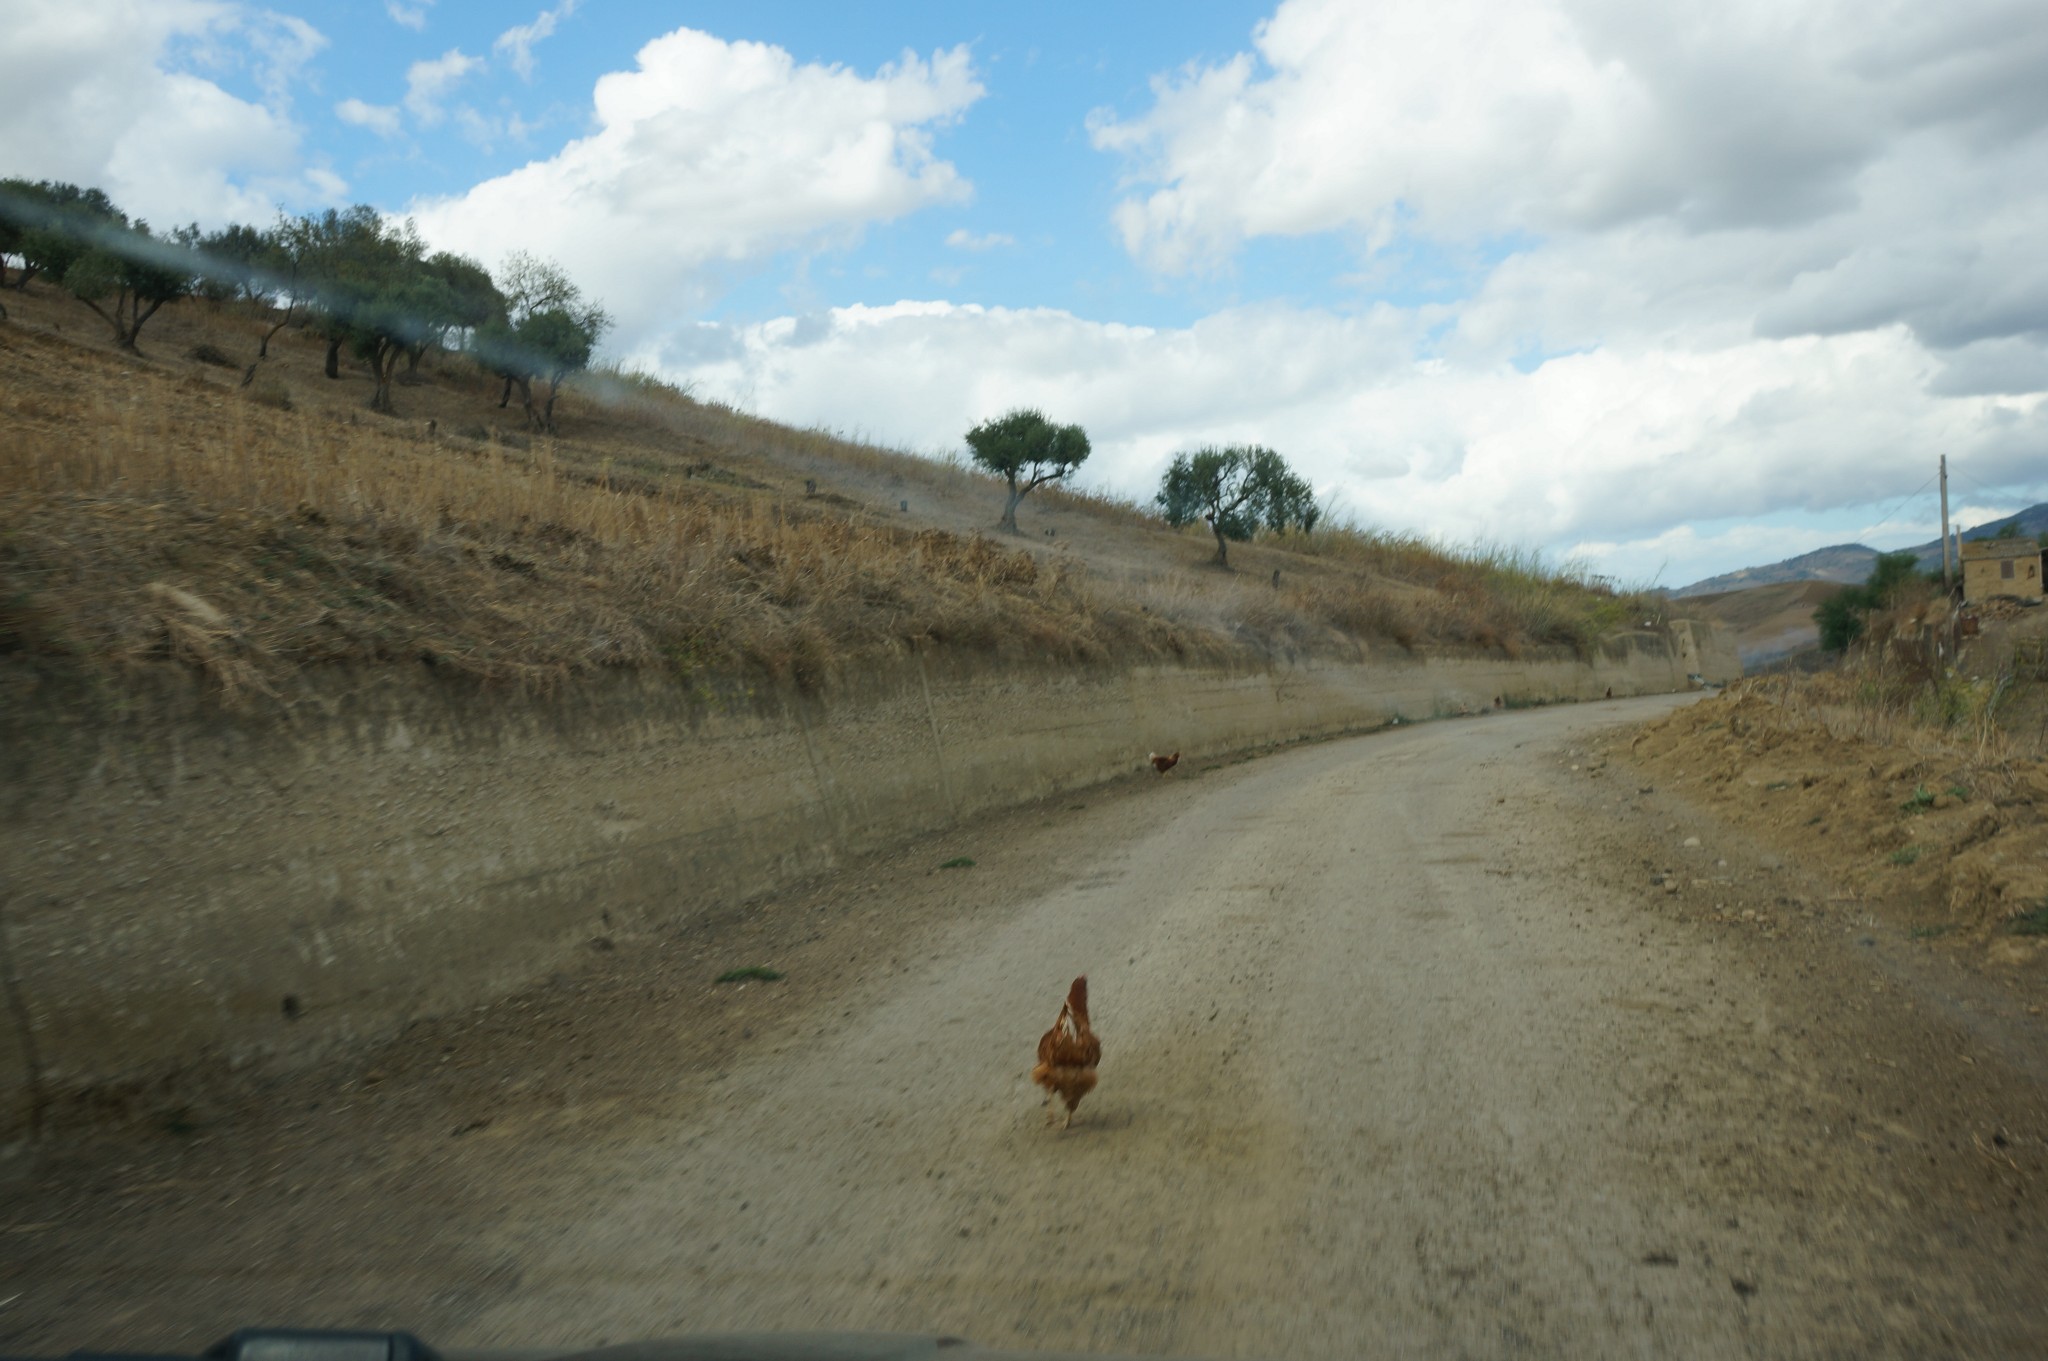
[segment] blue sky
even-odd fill
[[[95,182],[153,222],[245,220],[357,201],[416,217],[431,240],[495,265],[514,247],[557,258],[618,315],[617,355],[773,417],[944,451],[974,419],[1027,401],[1089,426],[1096,448],[1086,480],[1142,497],[1176,449],[1246,439],[1281,448],[1333,502],[1369,522],[1579,555],[1624,580],[1673,583],[1854,538],[1889,547],[1931,536],[1933,459],[1950,455],[1963,516],[1989,518],[2048,495],[2048,33],[2035,0],[1859,5],[1731,0],[1700,25],[1608,0],[1294,0],[1262,4],[667,4],[387,0],[341,5],[225,0],[14,0],[0,64],[0,172]]]
[[[450,104],[467,104],[491,122],[524,124],[520,134],[480,138],[454,117],[395,139],[332,121],[328,145],[357,197],[393,209],[424,193],[451,192],[516,167],[588,127],[590,90],[599,76],[628,64],[640,42],[680,26],[775,45],[800,62],[873,71],[902,57],[968,45],[988,90],[968,117],[936,131],[935,150],[973,180],[973,202],[863,233],[857,244],[795,271],[788,260],[738,276],[702,315],[748,322],[803,309],[929,295],[938,287],[952,301],[1014,307],[1058,307],[1145,325],[1184,326],[1219,306],[1272,296],[1347,306],[1385,294],[1407,299],[1436,295],[1467,266],[1446,256],[1351,287],[1331,283],[1356,269],[1355,246],[1341,235],[1251,244],[1227,271],[1168,282],[1135,273],[1109,222],[1122,167],[1091,147],[1086,121],[1096,109],[1141,110],[1153,76],[1199,60],[1224,60],[1244,47],[1268,8],[1260,5],[906,3],[875,11],[798,2],[682,5],[598,3],[573,7],[532,50],[531,74],[523,78],[499,53],[449,92]],[[415,2],[398,8],[421,18],[416,34],[363,6],[365,22],[335,27],[324,84],[332,95],[402,108],[410,63],[454,50],[488,59],[510,16],[502,5]],[[947,237],[963,231],[977,238],[1007,237],[1010,243],[968,253],[947,246]]]

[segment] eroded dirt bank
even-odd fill
[[[1683,701],[1659,698],[1434,724],[1151,781],[982,822],[638,951],[593,950],[549,988],[463,1021],[421,1026],[365,1064],[159,1114],[149,1129],[53,1152],[7,1189],[0,1338],[17,1349],[192,1345],[256,1319],[407,1325],[447,1343],[520,1345],[732,1328],[838,1327],[954,1331],[993,1344],[1231,1356],[1392,1354],[1889,1355],[2026,1353],[2048,1340],[2043,1074],[2048,1032],[2020,982],[1971,990],[1892,962],[1905,935],[1859,918],[1827,885],[1629,769],[1614,731]],[[1024,1070],[1068,978],[1089,971],[1106,1052],[1101,1083],[1072,1132],[1047,1131]],[[718,972],[756,963],[783,970],[783,982],[715,986]],[[1658,882],[1684,857],[1703,887],[1668,895]]]

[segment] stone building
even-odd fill
[[[1966,541],[1961,544],[1964,598],[1969,601],[1980,601],[1996,596],[2010,596],[2038,600],[2044,596],[2043,550],[2032,537],[2005,539],[1991,538]]]

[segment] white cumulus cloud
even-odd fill
[[[1231,269],[1248,242],[1332,234],[1350,242],[1361,266],[1345,283],[1356,298],[1402,284],[1402,262],[1433,252],[1477,262],[1465,295],[1407,309],[1416,333],[1409,365],[1366,387],[1378,438],[1412,452],[1398,504],[1362,486],[1356,501],[1428,527],[1478,526],[1615,553],[1676,544],[1701,554],[1741,551],[1736,530],[1669,539],[1679,524],[1799,512],[1840,517],[1923,483],[1938,450],[1968,462],[1988,485],[2048,497],[2043,403],[2048,377],[2048,32],[2036,0],[1869,7],[1828,0],[1737,0],[1697,14],[1618,1],[1284,0],[1242,53],[1159,76],[1147,107],[1091,116],[1091,137],[1124,171],[1113,222],[1131,258],[1163,276]]]
[[[305,163],[297,130],[284,108],[294,77],[325,39],[301,22],[200,0],[105,0],[89,5],[60,0],[15,0],[0,45],[0,140],[9,174],[101,186],[125,209],[162,226],[193,220],[212,226],[230,220],[263,221],[283,202],[330,199],[333,173]],[[213,79],[171,61],[174,46],[213,65],[238,65],[250,70],[269,101],[261,104],[231,94]]]
[[[2048,53],[2037,7],[2024,0],[1960,0],[1955,5],[1876,8],[1824,1],[1736,0],[1693,18],[1611,0],[1539,0],[1507,6],[1480,0],[1287,0],[1254,34],[1255,51],[1155,80],[1153,107],[1129,119],[1101,110],[1091,120],[1095,145],[1125,157],[1133,191],[1115,212],[1127,247],[1163,269],[1209,265],[1251,237],[1349,230],[1369,244],[1403,233],[1448,237],[1589,232],[1631,222],[1665,219],[1692,233],[1794,227],[1859,209],[1870,173],[1895,161],[1918,135],[1970,162],[2038,135],[2048,122],[2048,97],[2040,83]]]
[[[933,152],[932,136],[983,94],[965,47],[937,53],[927,60],[910,54],[868,76],[843,67],[799,64],[783,49],[759,43],[731,42],[685,28],[642,47],[634,70],[604,75],[594,90],[594,130],[556,153],[452,197],[413,204],[421,229],[435,243],[494,263],[518,248],[556,259],[620,317],[623,342],[642,340],[710,294],[719,271],[747,266],[781,250],[847,241],[869,224],[888,221],[933,204],[963,202],[972,190],[955,168]]]

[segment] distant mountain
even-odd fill
[[[1672,592],[1674,599],[1742,590],[1752,587],[1803,581],[1824,581],[1848,584],[1863,582],[1869,574],[1878,551],[1859,543],[1825,547],[1771,565],[1746,568],[1702,580]]]
[[[1795,581],[1820,581],[1859,583],[1867,579],[1878,551],[1860,543],[1825,547],[1770,565],[1747,568],[1695,582],[1671,593],[1675,599]],[[2016,518],[2022,533],[2031,538],[2048,530],[2048,501],[2030,507],[2013,516],[1987,522],[1964,531],[1964,540],[1991,538]],[[1941,546],[1938,538],[1908,550],[1916,553],[1922,570],[1938,570],[1941,564]]]

